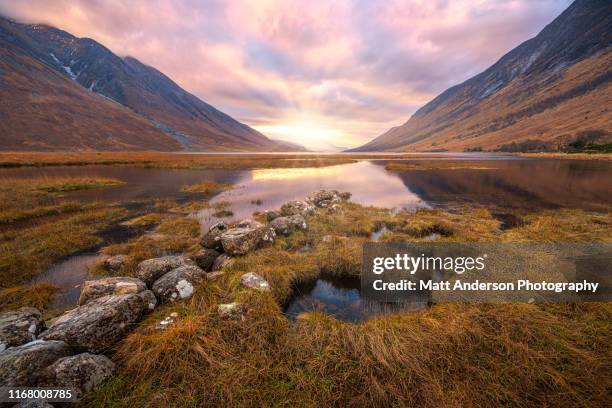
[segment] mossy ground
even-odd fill
[[[425,240],[431,231],[442,232],[440,241],[545,241],[551,239],[610,240],[609,230],[612,216],[573,210],[536,212],[525,217],[527,225],[505,231],[486,209],[467,209],[458,213],[430,210],[398,214],[385,210],[346,203],[338,213],[322,213],[308,218],[309,230],[278,239],[274,245],[237,259],[220,281],[203,284],[189,301],[160,307],[117,347],[115,358],[119,365],[118,374],[84,400],[84,406],[112,407],[145,406],[432,406],[606,406],[609,401],[611,352],[610,343],[612,308],[609,303],[571,304],[439,304],[422,311],[387,315],[358,324],[346,323],[317,312],[305,313],[293,324],[283,315],[281,305],[290,295],[295,282],[312,279],[323,273],[352,276],[359,273],[361,244],[369,239],[371,233],[385,225],[389,231],[381,237],[385,240]],[[247,303],[249,310],[245,321],[220,320],[216,314],[216,305],[234,301]],[[240,275],[251,270],[262,274],[274,288],[271,293],[254,292],[239,286]],[[138,241],[131,243],[130,254],[160,254],[167,243]],[[173,311],[181,316],[168,330],[155,329],[156,323]],[[197,249],[197,235],[182,227],[179,235],[190,236],[187,251]]]

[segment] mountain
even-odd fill
[[[79,38],[59,29],[43,25],[25,25],[0,17],[0,118],[0,150],[71,150],[80,149],[103,150],[245,150],[265,151],[287,150],[287,146],[272,141],[260,133],[201,100],[184,90],[161,72],[131,57],[121,58],[102,45],[91,39]]]
[[[392,129],[353,151],[367,151],[388,150],[411,151],[446,150],[452,151],[475,150],[505,150],[518,149],[522,146],[538,145],[554,149],[582,136],[593,141],[604,138],[609,142],[612,129],[612,2],[608,0],[577,0],[535,37],[523,43],[505,55],[487,70],[464,82],[448,89],[414,113],[406,123]]]

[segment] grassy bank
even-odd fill
[[[344,154],[239,154],[197,154],[146,152],[56,152],[52,153],[36,152],[0,152],[0,167],[20,167],[31,166],[35,167],[62,166],[113,165],[132,165],[156,168],[173,168],[177,169],[200,168],[231,169],[291,168],[316,167],[350,163],[360,160],[375,158],[381,158],[381,156],[366,153]],[[393,158],[420,158],[427,157],[434,158],[442,156],[434,153],[426,155],[405,153],[400,155],[392,155]]]
[[[444,304],[416,312],[387,315],[359,324],[346,323],[316,312],[303,314],[294,325],[285,318],[280,305],[291,295],[293,284],[324,274],[351,275],[359,274],[361,244],[384,225],[389,229],[382,240],[425,240],[434,232],[441,241],[540,241],[566,239],[610,241],[611,215],[572,210],[539,212],[527,215],[523,226],[502,231],[501,222],[485,209],[466,209],[455,214],[437,210],[423,210],[411,215],[346,203],[339,212],[308,217],[309,229],[277,240],[274,245],[237,259],[218,282],[203,284],[189,301],[160,307],[119,345],[115,358],[119,365],[118,374],[86,399],[82,405],[104,407],[163,406],[413,406],[604,406],[609,402],[611,350],[609,336],[612,329],[612,306],[608,304]],[[137,240],[111,250],[141,258],[170,251],[169,242],[185,242],[181,250],[197,250],[195,227],[174,227],[178,219],[167,219],[166,241]],[[221,321],[215,314],[218,303],[243,302],[250,308],[245,321]],[[271,293],[252,292],[239,286],[240,275],[251,270],[262,274],[274,288]],[[172,312],[180,314],[175,324],[166,330],[155,329],[157,323]],[[127,267],[122,273],[133,274],[133,267]]]

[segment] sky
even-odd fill
[[[294,142],[315,150],[334,150],[362,145],[389,129],[405,122],[418,108],[449,87],[465,80],[483,70],[520,43],[534,36],[570,4],[571,0],[330,0],[326,1],[310,0],[148,0],[0,0],[0,14],[26,23],[45,23],[65,30],[77,36],[93,38],[121,56],[132,56],[160,70],[189,92],[272,138]]]

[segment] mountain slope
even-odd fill
[[[397,150],[431,150],[498,149],[513,142],[518,143],[535,140],[545,141],[552,145],[565,143],[581,133],[611,134],[612,128],[612,2],[605,0],[577,0],[535,37],[523,43],[505,55],[490,68],[463,83],[448,89],[416,112],[405,124],[394,128],[354,151]]]
[[[22,149],[83,148],[107,150],[133,149],[178,150],[285,150],[282,146],[188,93],[159,71],[132,58],[120,58],[94,40],[77,38],[62,30],[42,25],[23,25],[0,17],[0,91],[3,95],[0,111],[8,120],[3,124],[0,149]],[[46,100],[44,104],[33,103],[32,95]]]

